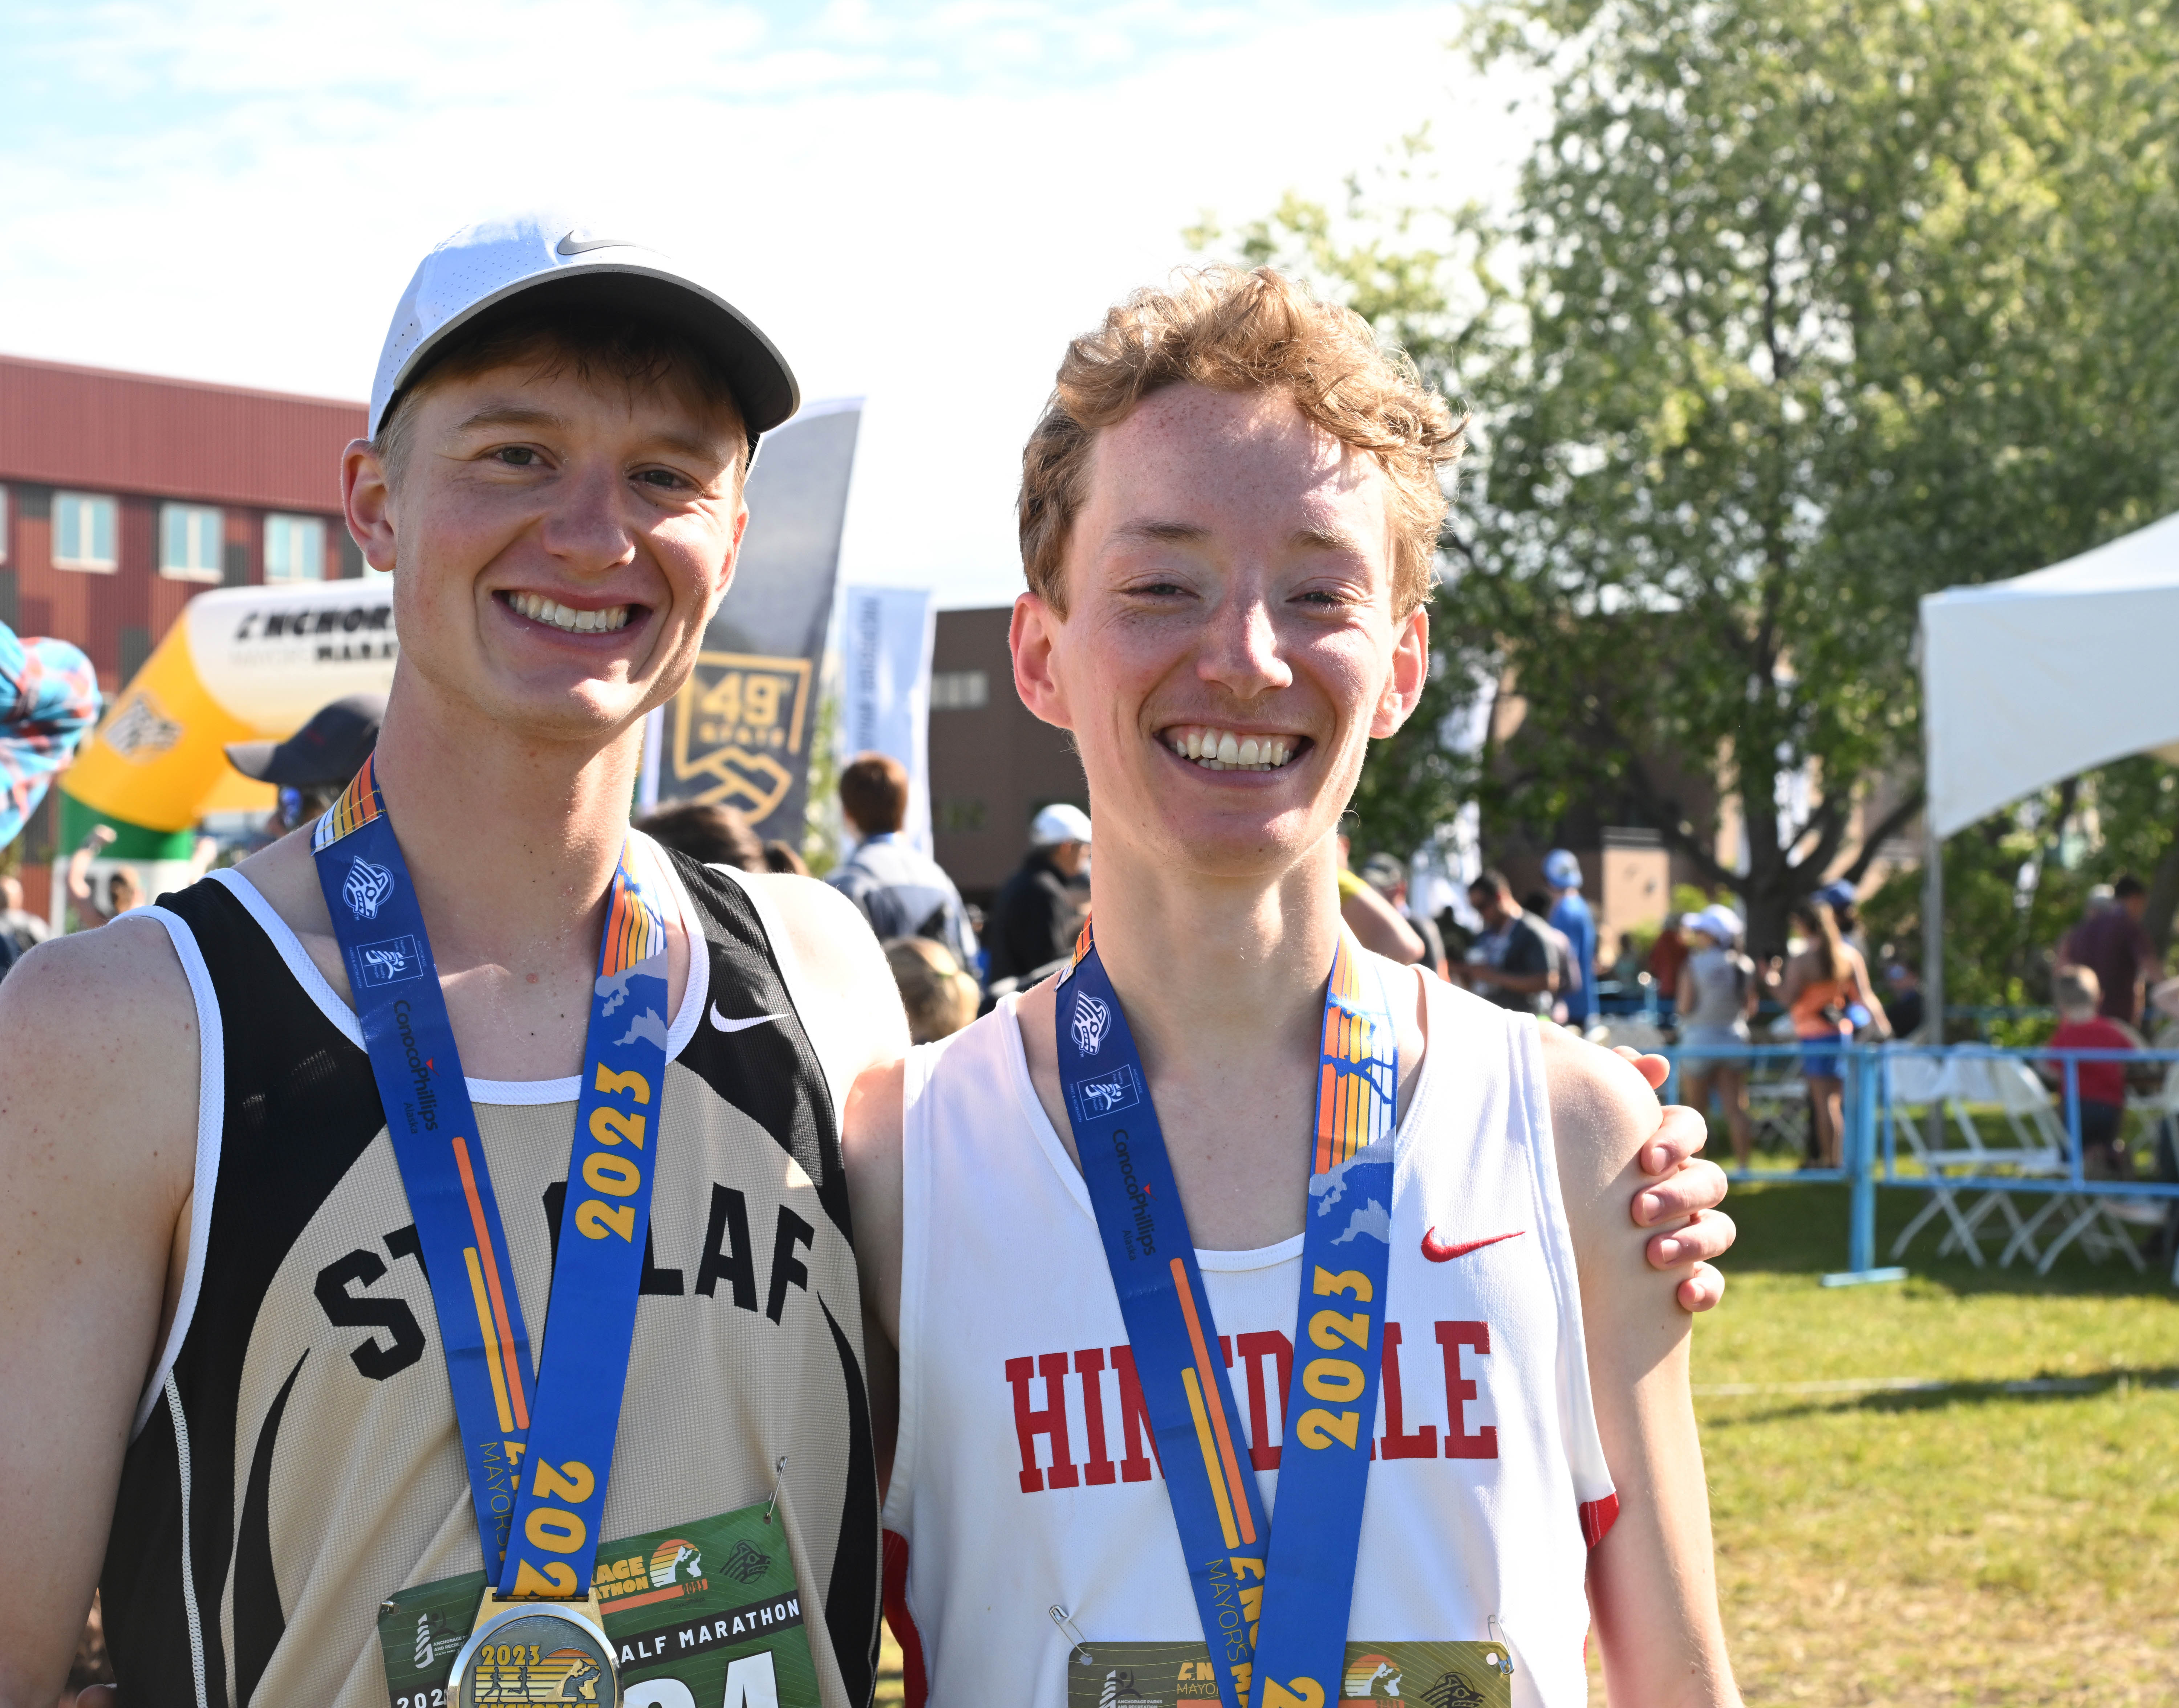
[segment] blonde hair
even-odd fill
[[[2102,994],[2098,975],[2091,969],[2083,966],[2070,966],[2061,972],[2055,983],[2055,1005],[2062,1017],[2082,1013],[2093,1015],[2099,1011]]]
[[[1433,579],[1438,532],[1448,506],[1439,472],[1463,454],[1467,417],[1455,419],[1445,399],[1427,387],[1404,353],[1381,348],[1368,323],[1351,309],[1317,301],[1301,284],[1266,266],[1249,272],[1219,267],[1183,272],[1171,290],[1140,289],[1109,310],[1098,331],[1071,341],[1058,371],[1056,387],[1027,443],[1017,513],[1027,583],[1063,617],[1066,607],[1061,574],[1068,539],[1086,495],[1087,469],[1097,431],[1124,420],[1147,396],[1172,385],[1194,384],[1227,392],[1274,391],[1288,397],[1312,424],[1351,449],[1374,456],[1391,485],[1394,614],[1403,617],[1426,601]]]
[[[909,1020],[912,1042],[920,1045],[958,1032],[975,1018],[981,994],[975,978],[963,972],[951,950],[931,939],[911,937],[889,940],[883,949]]]

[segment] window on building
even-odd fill
[[[985,708],[988,700],[988,674],[984,670],[961,670],[934,672],[931,681],[930,705],[932,710],[975,709]]]
[[[159,571],[167,578],[218,583],[222,572],[223,515],[218,507],[167,503],[162,507]]]
[[[325,578],[325,529],[321,518],[273,514],[266,516],[265,526],[265,578],[267,583],[321,581]]]
[[[118,501],[112,496],[63,491],[54,494],[52,560],[54,567],[111,573],[118,566],[116,546],[118,534]]]
[[[8,522],[9,517],[8,489],[0,485],[0,564],[8,561]]]

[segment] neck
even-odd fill
[[[585,959],[595,955],[610,885],[626,836],[641,740],[639,725],[599,742],[572,743],[526,738],[436,693],[405,671],[396,677],[376,749],[378,782],[403,849],[439,962],[445,968],[551,959],[556,949]]]
[[[1328,840],[1276,879],[1226,879],[1175,870],[1168,860],[1118,845],[1099,847],[1093,880],[1095,941],[1150,1071],[1177,1054],[1232,1065],[1315,1047],[1326,986],[1341,928],[1335,846]]]

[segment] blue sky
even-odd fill
[[[1459,24],[1458,5],[1361,0],[1264,0],[1244,5],[960,0],[957,3],[703,4],[689,0],[380,0],[368,8],[201,0],[0,7],[0,348],[12,353],[329,395],[362,397],[391,307],[422,251],[475,216],[546,202],[651,242],[703,266],[788,351],[810,397],[860,394],[870,400],[843,567],[848,579],[935,586],[946,604],[1002,603],[1019,584],[1010,514],[1018,447],[1064,342],[1113,299],[1189,258],[1178,233],[1207,209],[1236,220],[1267,209],[1287,187],[1326,197],[1424,119],[1459,139],[1451,193],[1488,193],[1511,156],[1502,100],[1478,94],[1443,46]]]

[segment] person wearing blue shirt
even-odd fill
[[[1544,874],[1554,900],[1548,922],[1566,937],[1574,951],[1564,998],[1567,1024],[1584,1032],[1594,1019],[1596,1009],[1595,956],[1597,939],[1594,917],[1581,892],[1583,879],[1579,862],[1571,851],[1552,850],[1545,860]]]

